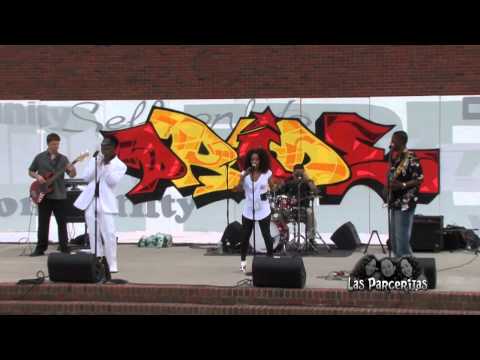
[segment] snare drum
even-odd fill
[[[292,203],[291,198],[290,198],[286,195],[278,195],[275,200],[275,209],[278,211],[288,211],[291,209],[292,205]]]

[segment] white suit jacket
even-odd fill
[[[99,196],[98,200],[102,210],[106,213],[118,213],[118,204],[113,190],[125,174],[128,167],[116,156],[108,165],[102,165],[98,167],[97,174],[99,185]],[[95,192],[95,158],[91,158],[82,175],[83,179],[88,182],[87,186],[78,197],[74,204],[74,206],[81,210],[86,210],[94,198]]]

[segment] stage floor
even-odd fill
[[[207,255],[206,247],[175,246],[168,248],[139,248],[135,245],[122,244],[118,246],[119,272],[113,278],[126,279],[129,283],[148,284],[173,284],[198,285],[236,286],[244,280],[252,278],[240,271],[240,255]],[[436,258],[437,276],[437,290],[446,291],[480,291],[480,260],[471,252],[462,250],[457,252],[417,253],[417,257],[432,257]],[[345,271],[349,272],[357,261],[363,256],[363,246],[352,252],[334,250],[330,253],[323,251],[319,256],[305,256],[304,261],[307,273],[306,288],[347,288],[347,281],[343,279],[330,279],[324,278],[333,272]],[[21,279],[34,278],[39,269],[47,275],[47,256],[33,257],[25,256],[31,252],[28,246],[15,244],[0,244],[0,282],[16,282]],[[379,246],[370,246],[369,253],[375,254],[380,258],[384,256]],[[247,271],[250,273],[252,257],[249,255]],[[57,245],[50,245],[48,253],[56,251]]]

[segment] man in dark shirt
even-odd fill
[[[399,257],[407,255],[412,255],[412,250],[410,246],[410,239],[412,230],[414,213],[418,199],[417,195],[421,184],[424,178],[422,168],[419,161],[412,152],[407,149],[408,136],[406,132],[402,131],[398,131],[393,134],[391,142],[392,146],[392,161],[389,174],[390,190],[390,205],[391,213],[390,236],[392,249],[395,256]]]
[[[47,136],[47,150],[37,155],[33,161],[29,168],[29,175],[43,184],[47,181],[45,178],[48,174],[60,172],[63,173],[52,183],[53,191],[47,194],[38,205],[38,236],[37,245],[34,251],[30,256],[42,256],[48,247],[48,241],[50,218],[53,211],[58,227],[58,236],[61,252],[68,252],[68,242],[67,229],[65,217],[66,205],[66,191],[63,172],[65,172],[71,177],[77,176],[75,167],[71,165],[67,157],[59,153],[60,138],[56,133],[52,133]]]
[[[312,208],[310,205],[312,199],[312,195],[316,195],[318,192],[314,182],[308,176],[302,164],[298,164],[294,166],[294,171],[291,177],[287,179],[283,186],[281,187],[280,192],[289,196],[296,203],[300,202],[300,206],[303,208],[300,212],[300,219],[304,222],[306,217],[306,228],[308,240],[314,241],[315,235],[315,228],[316,226]],[[298,217],[298,212],[295,212],[295,217]]]

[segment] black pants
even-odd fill
[[[242,216],[243,233],[241,247],[241,261],[245,261],[249,245],[249,240],[253,231],[254,221],[249,219]],[[270,233],[270,221],[271,215],[268,215],[267,217],[261,220],[258,220],[261,231],[267,250],[267,256],[273,256],[273,240]]]
[[[56,200],[44,198],[38,207],[38,219],[39,223],[38,228],[38,235],[37,250],[42,252],[48,249],[49,226],[52,210],[58,225],[58,237],[61,251],[66,253],[68,241],[67,228],[65,216],[66,200]]]

